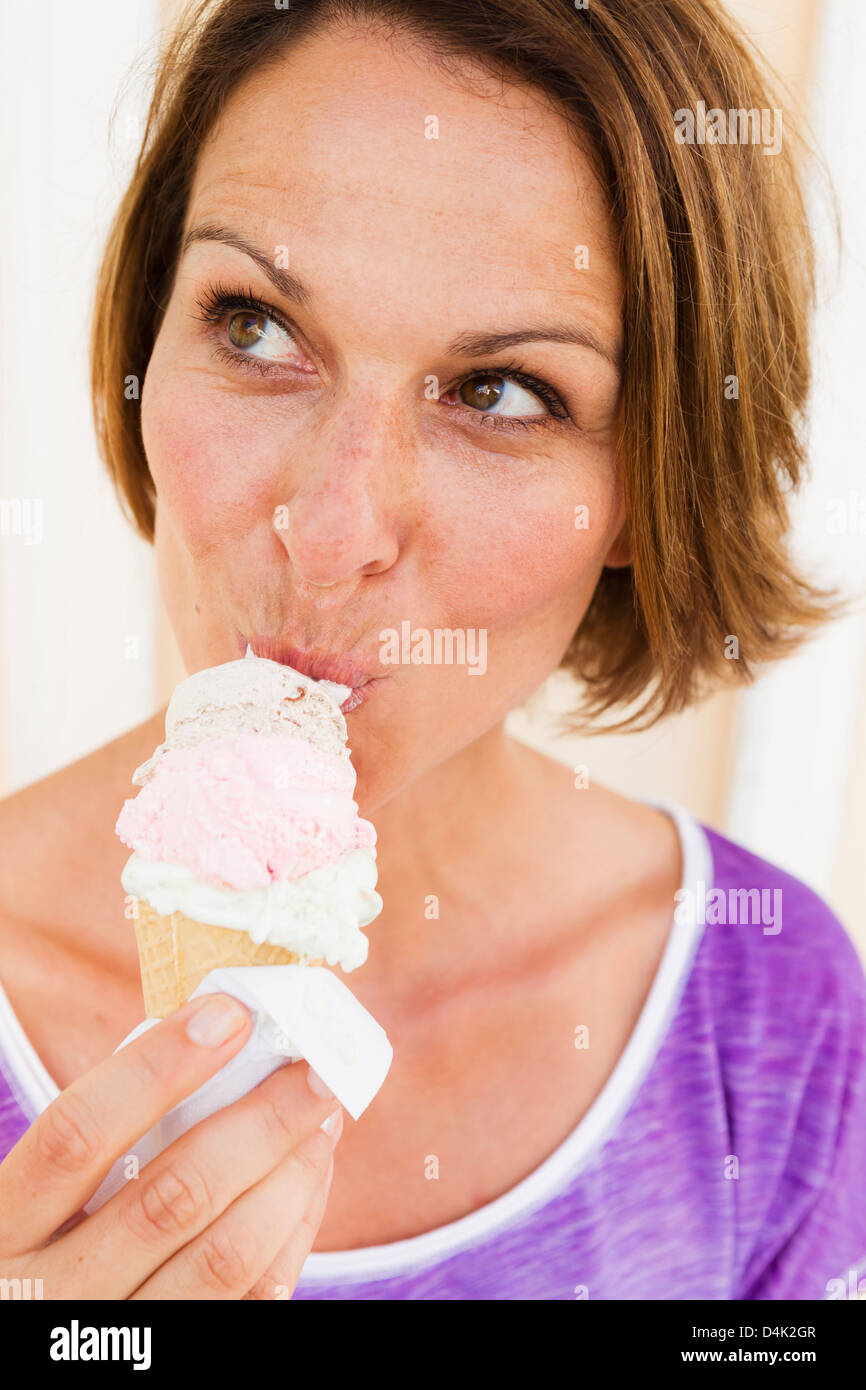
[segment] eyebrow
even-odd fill
[[[203,223],[193,227],[186,233],[181,248],[181,258],[190,247],[197,242],[220,242],[235,248],[252,259],[279,292],[287,299],[308,308],[312,300],[312,294],[299,278],[288,271],[277,267],[267,254],[228,228],[212,223]]]
[[[458,335],[446,347],[447,355],[481,358],[526,342],[545,341],[589,348],[601,356],[619,371],[622,357],[587,325],[573,324],[568,325],[540,324],[518,329],[495,332],[475,332]],[[295,274],[276,266],[266,253],[229,228],[210,222],[193,226],[185,235],[180,252],[181,258],[193,244],[200,242],[218,242],[229,246],[251,258],[281,295],[288,300],[306,308],[312,305],[313,293]]]

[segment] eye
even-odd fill
[[[549,425],[554,419],[568,420],[568,413],[555,390],[547,383],[524,372],[518,364],[510,364],[496,370],[487,370],[477,373],[440,397],[445,404],[456,404],[465,406],[481,417],[479,424],[488,423],[497,428],[510,429]],[[448,398],[455,396],[457,400],[453,402]]]
[[[507,416],[521,416],[545,413],[545,409],[537,397],[511,380],[494,374],[472,377],[458,388],[459,398],[464,404],[488,413],[495,413]],[[539,408],[533,410],[533,405]]]
[[[199,312],[196,316],[207,325],[216,341],[212,351],[214,356],[235,366],[265,375],[279,371],[279,365],[294,358],[297,366],[303,356],[290,329],[274,308],[254,294],[251,289],[243,290],[216,284],[205,288],[196,301]]]
[[[287,344],[291,344],[292,340],[289,334],[266,314],[244,310],[233,313],[226,323],[226,331],[229,341],[234,347],[250,356],[273,360],[281,356]]]

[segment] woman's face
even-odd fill
[[[238,88],[200,156],[185,222],[186,243],[142,391],[143,436],[158,495],[156,546],[163,599],[189,671],[242,656],[248,640],[256,652],[350,685],[377,676],[347,719],[362,809],[370,810],[491,728],[556,668],[585,611],[604,565],[625,563],[624,508],[615,446],[618,421],[621,281],[612,233],[598,185],[562,121],[536,93],[500,82],[467,65],[465,87],[443,76],[424,53],[355,32],[322,31]]]

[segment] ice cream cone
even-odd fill
[[[255,943],[247,932],[198,922],[178,911],[164,916],[156,912],[148,901],[138,898],[135,902],[135,924],[146,1016],[150,1018],[163,1018],[182,1005],[212,970],[225,967],[298,964],[300,957],[284,948],[267,942]],[[324,965],[323,958],[304,962],[309,965]]]
[[[343,708],[352,688],[308,677],[277,661],[256,657],[250,648],[244,658],[196,672],[176,687],[165,715],[166,740],[132,776],[140,792],[125,800],[114,829],[131,851],[120,880],[133,905],[145,1007],[148,1018],[163,1018],[182,1005],[213,969],[270,965],[337,965],[348,972],[365,963],[369,943],[362,930],[383,907],[376,888],[376,829],[359,815]]]

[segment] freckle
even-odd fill
[[[194,606],[196,614],[200,614],[200,608],[197,602]]]

